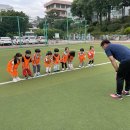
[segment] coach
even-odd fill
[[[111,62],[112,65],[117,73],[116,84],[117,82],[116,94],[111,94],[110,96],[116,99],[122,99],[122,94],[128,96],[130,96],[129,92],[130,86],[130,49],[122,45],[118,44],[113,44],[108,40],[103,40],[101,43],[101,47],[104,49],[106,54]],[[120,62],[119,67],[118,65],[116,61],[116,60]],[[125,83],[125,89],[123,92],[124,81]]]

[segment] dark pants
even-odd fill
[[[67,68],[67,63],[65,63],[61,62],[62,66],[62,69]]]
[[[40,72],[40,65],[36,65],[35,67],[33,64],[33,71],[34,73],[39,72]]]
[[[90,60],[88,64],[93,64],[94,62],[94,60]]]
[[[117,74],[117,94],[120,94],[121,96],[123,88],[124,84],[125,81],[125,91],[129,91],[130,89],[130,60],[128,61],[126,61],[120,64],[119,67]]]

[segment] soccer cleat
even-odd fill
[[[64,71],[64,68],[61,70]]]
[[[122,98],[123,100],[122,95],[116,94],[111,94],[110,96],[115,99],[117,99],[122,100]]]
[[[17,79],[15,78],[13,78],[13,82],[17,82]]]
[[[38,76],[41,75],[39,71],[37,74]]]
[[[93,65],[95,64],[91,64],[91,67],[95,66]]]
[[[35,72],[34,77],[37,77],[37,73],[36,74]]]
[[[25,76],[25,78],[27,81],[29,77],[27,76]]]
[[[18,81],[22,80],[18,77],[16,77],[16,80]]]
[[[126,96],[130,96],[129,91],[124,91],[123,89],[122,94]]]
[[[88,64],[88,68],[89,67],[92,65]]]

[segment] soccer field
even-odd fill
[[[93,67],[76,70],[38,78],[19,82],[2,85],[0,85],[0,130],[118,130],[129,130],[130,128],[129,119],[130,121],[130,97],[126,97],[122,100],[113,100],[109,95],[115,91],[115,73],[110,63],[105,65],[95,66]],[[0,57],[1,61],[0,74],[0,83],[6,82],[12,80],[10,76],[6,71],[6,67],[7,63],[13,56],[17,52],[24,53],[27,48],[13,49],[0,49]],[[61,55],[66,46],[67,46],[72,50],[76,50],[76,57],[74,60],[74,67],[77,68],[79,62],[77,57],[77,53],[80,48],[84,48],[87,52],[89,49],[90,44],[79,44],[75,45],[67,45],[54,46],[40,47],[42,51],[42,56],[45,57],[45,52],[49,50],[53,51],[56,46],[60,49]],[[98,43],[94,45],[96,51],[95,60],[95,64],[99,64],[109,62],[106,56]],[[42,65],[41,74],[45,74],[45,69],[43,66],[43,59],[40,65]],[[30,49],[34,54],[35,47],[31,48]],[[19,73],[21,73],[21,65],[19,68]],[[22,74],[19,75],[22,77]]]

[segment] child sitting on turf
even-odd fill
[[[54,67],[54,72],[60,71],[59,65],[60,61],[59,49],[57,48],[55,48],[54,51],[53,59]]]
[[[46,68],[46,72],[47,74],[51,73],[51,69],[53,62],[52,56],[52,52],[50,51],[48,51],[44,60],[44,64]]]
[[[32,61],[31,55],[31,51],[30,50],[26,50],[25,52],[25,56],[23,57],[22,58],[22,65],[23,75],[27,80],[29,76],[32,77],[32,73],[30,68],[30,64]]]
[[[89,68],[91,66],[93,66],[94,60],[95,51],[94,50],[94,46],[90,46],[90,49],[87,54],[89,60],[88,64]]]
[[[75,51],[71,51],[69,52],[68,61],[68,67],[70,70],[74,69],[73,64],[72,62],[75,56]]]
[[[35,53],[32,58],[32,63],[33,67],[34,77],[41,75],[40,74],[40,66],[41,54],[40,55],[41,50],[40,49],[36,49],[35,52]]]
[[[69,48],[67,47],[66,47],[64,52],[62,56],[61,62],[62,66],[62,71],[66,70],[64,69],[68,70],[67,64],[69,52]]]
[[[13,59],[9,61],[7,67],[7,71],[12,77],[14,82],[16,82],[20,80],[20,78],[18,76],[18,67],[20,63],[22,58],[22,54],[20,53],[16,53],[16,54]]]
[[[81,67],[79,68],[84,67],[84,62],[86,58],[86,55],[83,48],[81,48],[79,54],[78,52],[78,57],[80,62],[79,67]]]

